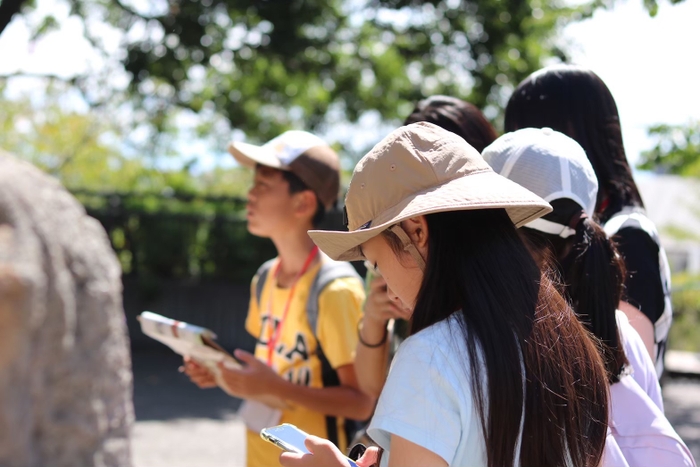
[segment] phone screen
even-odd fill
[[[309,454],[310,452],[305,445],[305,439],[309,435],[292,424],[284,424],[269,428],[262,429],[260,433],[261,437],[282,449],[289,452],[294,452],[302,454]],[[346,458],[349,467],[359,467],[353,460]]]
[[[292,425],[288,424],[283,424],[281,425],[261,430],[261,436],[281,448],[288,451],[302,453],[309,453],[308,449],[305,446],[304,441],[308,435],[306,433]]]

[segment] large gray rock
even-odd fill
[[[129,434],[133,423],[132,376],[127,334],[121,295],[120,267],[103,229],[97,221],[87,216],[83,208],[58,182],[32,166],[0,150],[0,466],[44,467],[131,466]]]

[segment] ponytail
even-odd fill
[[[566,287],[565,291],[580,319],[597,338],[603,342],[603,357],[610,384],[618,381],[628,361],[625,355],[618,329],[616,318],[616,310],[621,298],[625,274],[624,263],[613,242],[609,239],[600,225],[584,215],[575,220],[575,234],[570,249],[563,258],[558,254],[561,269],[562,279]]]

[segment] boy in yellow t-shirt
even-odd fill
[[[217,380],[205,369],[187,359],[184,370],[199,387],[219,386],[229,394],[246,399],[240,413],[247,426],[247,467],[265,467],[278,465],[279,449],[259,438],[259,428],[289,422],[309,433],[332,440],[342,450],[347,449],[346,419],[363,420],[371,416],[374,400],[358,389],[354,365],[354,352],[364,296],[363,283],[354,273],[327,275],[328,270],[343,268],[343,263],[335,263],[320,253],[307,234],[322,218],[326,210],[336,204],[339,187],[339,160],[335,152],[318,137],[306,132],[289,131],[260,147],[244,143],[232,143],[228,149],[241,165],[255,168],[254,184],[248,194],[247,216],[249,233],[272,239],[278,253],[277,258],[263,265],[251,282],[251,298],[245,329],[258,339],[254,356],[239,349],[234,355],[245,364],[241,370],[220,366],[222,376]],[[271,407],[258,401],[266,397],[285,401],[284,407]],[[324,282],[318,282],[323,277],[329,278]]]

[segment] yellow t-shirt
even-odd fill
[[[306,307],[311,287],[320,267],[320,262],[307,271],[297,282],[287,315],[272,358],[272,367],[278,374],[295,383],[317,388],[324,387],[322,375],[322,363],[319,357],[319,343],[330,366],[334,369],[354,362],[354,353],[357,342],[357,326],[362,314],[362,307],[365,296],[362,282],[356,278],[343,278],[334,280],[324,288],[319,297],[316,333],[309,326]],[[268,358],[268,342],[272,331],[271,318],[277,327],[283,315],[291,288],[277,288],[274,278],[276,262],[270,270],[262,290],[259,305],[256,296],[257,275],[251,283],[251,298],[246,323],[246,330],[257,339],[255,356],[266,363]],[[327,439],[331,438],[327,425],[334,422],[339,448],[344,452],[347,444],[344,428],[344,419],[337,417],[328,419],[325,415],[300,406],[296,406],[283,412],[279,423],[290,423],[311,434]],[[259,433],[247,430],[247,467],[263,467],[278,466],[279,449],[260,438]]]

